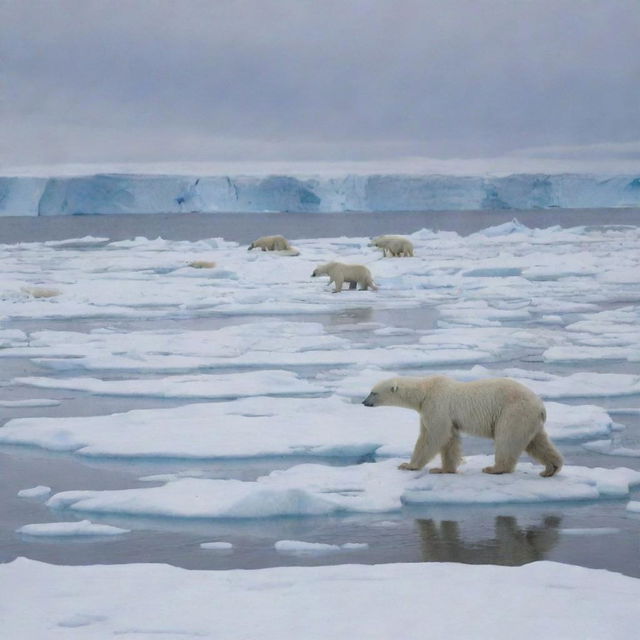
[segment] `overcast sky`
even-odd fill
[[[4,164],[104,161],[319,159],[324,160],[381,159],[415,155],[447,158],[495,156],[530,147],[600,145],[597,149],[627,149],[627,143],[640,141],[640,0],[0,0],[0,156]]]

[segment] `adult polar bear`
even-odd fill
[[[544,429],[546,411],[539,397],[520,383],[506,378],[499,378],[467,382],[459,382],[445,376],[435,376],[426,378],[397,377],[378,383],[363,402],[365,406],[398,406],[416,410],[420,415],[420,433],[409,463],[403,463],[399,468],[409,470],[421,469],[440,452],[443,467],[430,469],[430,473],[455,473],[461,460],[460,432],[495,439],[495,464],[482,470],[487,473],[498,474],[513,472],[519,457],[523,451],[545,465],[542,477],[554,476],[561,468],[563,463],[562,456],[550,441]]]

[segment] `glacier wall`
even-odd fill
[[[640,177],[636,175],[613,176],[578,174],[515,174],[502,177],[435,175],[347,175],[339,177],[253,176],[219,176],[203,177],[174,175],[99,174],[73,177],[0,177],[0,216],[40,216],[131,213],[245,212],[282,211],[290,212],[393,211],[506,209],[625,207],[640,207]]]

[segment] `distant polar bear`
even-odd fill
[[[406,238],[394,235],[384,235],[373,238],[370,246],[375,246],[383,250],[383,256],[400,257],[413,257],[414,253],[414,248],[412,242]]]
[[[487,473],[498,474],[513,472],[519,457],[523,451],[545,465],[542,477],[553,476],[562,468],[563,457],[550,441],[544,429],[546,413],[543,403],[537,395],[518,382],[504,378],[499,378],[467,382],[459,382],[445,376],[434,376],[426,378],[399,377],[382,381],[374,387],[362,404],[370,407],[387,405],[415,409],[420,415],[420,433],[409,463],[403,463],[399,468],[409,470],[420,470],[440,452],[443,467],[430,469],[431,473],[455,473],[461,459],[460,432],[495,439],[495,464],[482,470]]]
[[[316,268],[312,273],[312,277],[327,275],[329,276],[329,284],[334,283],[335,287],[334,293],[340,292],[344,282],[349,282],[349,289],[355,289],[358,284],[363,291],[369,288],[377,291],[377,287],[373,281],[371,273],[368,268],[362,265],[347,264],[336,262],[330,262]]]
[[[280,235],[275,235],[273,236],[265,236],[257,239],[249,245],[248,250],[251,250],[255,248],[259,248],[263,251],[287,251],[293,249],[286,238]]]
[[[61,295],[61,291],[57,289],[53,288],[38,286],[21,286],[21,291],[26,294],[30,295],[35,298],[46,298],[55,297]]]
[[[216,263],[213,261],[195,260],[188,263],[188,266],[199,269],[210,269],[216,267]]]

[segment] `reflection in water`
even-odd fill
[[[556,516],[547,516],[540,525],[523,528],[519,527],[516,518],[512,516],[496,516],[495,521],[495,530],[494,537],[489,539],[465,541],[460,536],[458,521],[445,520],[441,521],[439,527],[434,519],[416,520],[421,540],[422,557],[424,561],[455,562],[474,564],[491,564],[516,566],[543,559],[546,552],[550,551],[558,542],[561,518]]]

